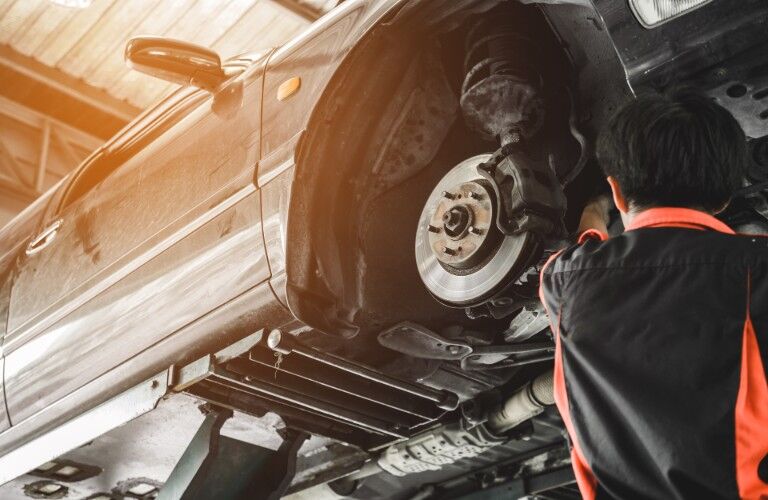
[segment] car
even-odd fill
[[[249,416],[280,415],[285,427],[345,444],[324,460],[323,473],[298,472],[290,491],[321,487],[364,497],[454,498],[471,492],[535,494],[550,488],[573,488],[563,424],[552,404],[551,374],[554,345],[546,314],[538,299],[538,272],[548,256],[571,241],[580,211],[603,186],[594,153],[595,136],[614,111],[635,93],[685,84],[716,99],[736,117],[748,137],[752,163],[743,186],[722,218],[743,231],[768,232],[768,78],[765,74],[768,6],[763,0],[694,0],[661,7],[649,0],[454,0],[347,0],[282,48],[222,61],[213,51],[181,41],[144,37],[129,41],[125,59],[133,68],[179,84],[181,88],[137,118],[0,231],[0,338],[4,410],[0,412],[0,484],[33,470],[163,404],[189,396]]]

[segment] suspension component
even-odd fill
[[[544,104],[542,96],[543,80],[537,64],[537,47],[532,38],[521,32],[519,18],[504,11],[505,15],[484,17],[472,27],[466,39],[465,76],[461,91],[460,102],[465,122],[469,127],[489,140],[498,139],[502,145],[518,141],[522,137],[529,138],[538,132],[544,122]]]
[[[427,200],[417,229],[416,257],[419,274],[430,293],[443,303],[455,306],[479,307],[490,300],[507,298],[508,288],[532,265],[538,262],[545,249],[567,234],[563,222],[566,206],[563,186],[579,172],[586,158],[581,136],[574,126],[575,107],[568,91],[569,73],[562,60],[551,56],[553,45],[540,37],[543,18],[536,8],[505,1],[480,18],[467,33],[464,64],[466,73],[461,90],[460,103],[466,126],[486,139],[497,141],[500,147],[495,153],[469,158],[446,173]],[[515,303],[517,308],[506,308],[505,316],[525,305]]]

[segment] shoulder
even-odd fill
[[[575,254],[579,249],[592,246],[607,241],[609,237],[607,234],[594,229],[590,229],[581,233],[577,238],[577,242],[563,249],[551,256],[544,266],[542,270],[544,274],[551,274],[565,271],[564,263],[572,260]]]
[[[582,239],[577,243],[571,245],[561,251],[553,257],[543,271],[548,274],[564,273],[588,267],[593,267],[607,264],[612,261],[611,255],[617,254],[617,250],[622,247],[623,238],[620,236],[604,240],[593,238]]]
[[[582,270],[627,267],[691,266],[696,264],[737,263],[768,264],[768,236],[739,234],[735,235],[709,231],[675,228],[650,228],[629,231],[603,241],[596,239],[588,239],[580,243],[572,245],[560,252],[549,264],[545,270],[547,274],[566,273]]]

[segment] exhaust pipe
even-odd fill
[[[546,406],[554,404],[553,370],[540,375],[510,397],[498,408],[488,413],[486,426],[495,433],[502,433],[541,413]]]
[[[366,463],[359,471],[328,484],[317,485],[302,492],[287,496],[292,500],[323,500],[344,497],[339,495],[341,491],[354,489],[357,482],[365,478],[385,471],[397,477],[429,470],[437,470],[462,458],[478,455],[486,450],[503,443],[507,440],[503,434],[507,431],[543,412],[546,406],[554,404],[553,371],[551,370],[538,376],[512,395],[502,404],[487,414],[485,424],[472,425],[462,420],[420,433],[402,442],[392,445],[372,461]]]

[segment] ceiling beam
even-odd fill
[[[66,132],[67,136],[70,137],[86,149],[95,149],[104,143],[102,139],[86,133],[79,129],[28,107],[6,98],[0,95],[0,115],[4,115],[12,118],[28,126],[42,130],[47,122],[51,124],[56,128]]]
[[[7,167],[7,169],[12,175],[15,181],[24,184],[25,180],[22,173],[23,169],[9,147],[7,146],[2,137],[0,137],[0,160],[3,160]]]
[[[92,86],[55,68],[50,67],[28,56],[23,55],[7,45],[0,43],[0,65],[5,66],[18,73],[34,80],[71,97],[89,106],[100,110],[125,122],[132,120],[141,110],[126,102],[116,98],[103,90]]]
[[[84,159],[75,152],[70,144],[57,130],[53,129],[51,133],[53,139],[64,154],[67,160],[73,165],[78,165]]]
[[[22,205],[19,210],[23,208],[23,205],[28,205],[37,199],[41,195],[24,185],[0,175],[0,198],[4,197],[8,197]],[[3,201],[0,205],[1,206],[7,205]],[[2,224],[0,221],[0,228],[2,228]]]
[[[22,201],[30,193],[41,193],[82,162],[89,153],[103,144],[103,140],[89,135],[68,125],[0,96],[0,168],[0,173],[6,181],[4,188],[6,193],[14,186],[20,194],[14,198]]]

